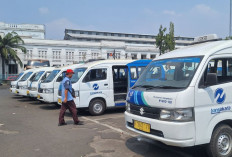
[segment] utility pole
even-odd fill
[[[113,57],[115,61],[116,55],[115,49],[114,48]]]
[[[229,37],[231,37],[231,23],[232,9],[232,0],[230,0],[230,18],[229,31]]]

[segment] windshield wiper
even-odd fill
[[[157,88],[170,89],[181,89],[185,87],[181,87],[169,86],[154,86]]]
[[[138,86],[133,86],[132,89],[139,87],[144,88],[146,88],[146,90],[155,89],[156,88],[169,89],[181,89],[185,87],[181,87],[167,86],[159,86],[145,85],[136,85]]]
[[[132,89],[139,87],[149,89],[155,88],[155,86],[149,85],[136,85],[138,86],[133,86]]]

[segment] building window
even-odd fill
[[[39,54],[39,58],[42,59],[47,59],[47,50],[39,50],[38,52]]]
[[[67,50],[66,53],[66,60],[74,60],[74,50]]]
[[[98,59],[99,57],[99,52],[95,50],[94,49],[91,53],[91,58],[94,59]]]
[[[142,54],[141,57],[141,59],[147,59],[146,55],[144,54]]]
[[[85,51],[79,51],[79,61],[85,61],[86,60],[86,56],[87,52]]]
[[[152,54],[150,56],[151,60],[152,59],[156,58],[156,55]]]
[[[60,57],[61,53],[61,50],[52,50],[53,54],[52,52],[53,56],[53,59],[61,59],[61,55]]]
[[[33,51],[31,49],[27,49],[27,52],[24,56],[25,59],[32,59],[32,55]],[[17,53],[17,50],[16,51]]]
[[[137,54],[131,54],[131,58],[133,59],[137,59]]]

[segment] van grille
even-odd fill
[[[154,119],[159,119],[160,115],[160,111],[162,111],[158,108],[150,107],[142,106],[131,104],[130,105],[130,112],[133,114],[138,115],[144,117],[146,117]],[[143,112],[140,111],[143,110]]]

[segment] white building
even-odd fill
[[[17,33],[17,34],[23,38],[27,38],[40,39],[45,39],[45,27],[44,25],[32,24],[9,24],[1,22],[0,23],[0,34],[6,35],[8,33],[13,31]]]
[[[151,35],[132,34],[122,33],[104,32],[81,30],[74,30],[66,29],[65,32],[64,40],[47,40],[42,38],[36,39],[34,37],[24,38],[25,45],[22,45],[27,48],[27,54],[23,54],[21,51],[17,51],[19,56],[23,62],[24,66],[26,65],[28,60],[33,59],[48,59],[51,66],[62,66],[85,61],[91,59],[111,59],[114,57],[111,55],[115,54],[115,59],[150,59],[154,58],[159,55],[159,51],[155,45],[155,36]],[[6,65],[6,70],[7,74],[19,73],[24,69],[13,62],[11,62]],[[176,37],[176,47],[179,48],[189,45],[193,40],[193,38],[183,37]],[[2,69],[0,67],[0,75]]]

